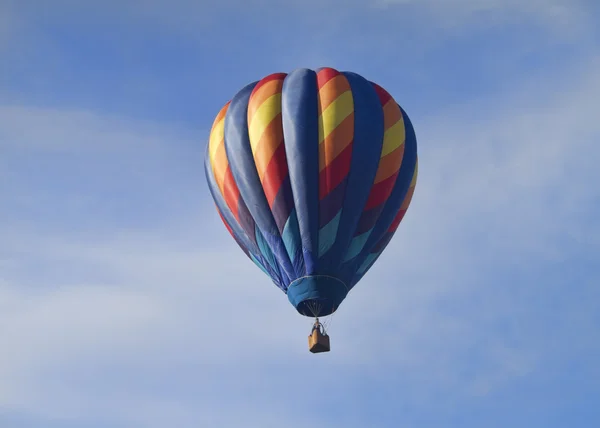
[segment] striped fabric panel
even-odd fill
[[[283,73],[276,73],[268,76],[258,82],[251,94],[248,104],[249,137],[257,172],[269,206],[287,252],[293,265],[301,253],[301,245],[300,234],[295,213],[283,132],[282,111],[282,96],[283,84],[287,75]]]
[[[402,114],[398,105],[388,92],[376,84],[372,84],[380,100],[384,115],[384,136],[380,159],[376,176],[365,207],[362,213],[355,232],[354,237],[349,247],[344,260],[346,262],[354,258],[361,252],[369,237],[384,207],[394,188],[403,159],[406,136]]]
[[[210,144],[207,147],[207,155],[205,158],[205,173],[209,190],[213,198],[219,215],[229,232],[244,252],[259,268],[267,273],[278,287],[284,290],[286,285],[282,280],[278,267],[270,265],[258,246],[254,234],[249,235],[239,223],[225,201],[217,183],[213,172],[213,168],[210,162]]]
[[[224,187],[225,177],[227,172],[228,166],[227,156],[225,151],[224,140],[224,128],[225,116],[230,105],[229,101],[219,112],[215,119],[211,129],[209,140],[209,159],[217,185],[220,190],[222,195],[225,195]],[[231,210],[234,212],[238,210]]]
[[[243,245],[234,232],[232,227],[229,224],[225,218],[223,214],[217,205],[215,203],[215,207],[217,211],[220,218],[225,226],[227,230],[244,253],[256,263],[256,259],[252,257],[251,256],[249,249],[248,249]],[[258,263],[260,268],[264,270],[264,267]]]
[[[410,205],[416,187],[416,183],[418,174],[418,158],[417,160],[413,176],[410,186],[406,195],[402,203],[401,207],[389,228],[387,232],[395,232],[405,215]]]
[[[209,139],[209,160],[214,176],[217,185],[227,205],[237,221],[242,227],[252,242],[256,245],[255,232],[255,223],[240,195],[240,192],[234,180],[225,149],[224,134],[225,119],[230,103],[228,102],[220,111],[216,117],[212,126]]]
[[[399,221],[398,213],[408,201],[406,199],[410,189],[415,180],[415,173],[417,166],[417,144],[415,132],[410,119],[404,110],[400,107],[404,123],[406,136],[404,153],[401,166],[393,189],[377,221],[359,255],[344,264],[342,268],[343,273],[342,275],[351,285],[363,276],[357,272],[360,268],[363,273],[367,271],[374,262],[377,254],[375,247],[382,248],[389,242],[386,238],[391,239],[391,236],[387,233],[394,220]]]
[[[274,74],[265,78],[258,83],[251,94],[248,105],[249,138],[258,175],[270,208],[280,233],[282,232],[293,208],[292,194],[288,178],[289,174],[283,137],[282,112],[281,100],[283,83],[286,74]]]
[[[379,257],[391,240],[405,215],[411,202],[415,190],[418,173],[418,161],[417,161],[410,186],[399,210],[383,237],[375,244],[370,253],[358,269],[356,278],[352,281],[354,284],[359,281],[362,276],[366,273]]]
[[[318,243],[319,257],[326,253],[333,245],[337,235],[351,163],[354,127],[354,104],[350,85],[346,77],[334,69],[324,68],[317,72],[319,128],[319,234]]]
[[[297,277],[296,270],[290,259],[287,249],[284,244],[280,227],[275,219],[271,206],[275,207],[278,202],[268,201],[263,184],[269,181],[264,171],[270,161],[264,154],[270,147],[260,145],[265,141],[262,137],[270,123],[268,116],[273,111],[269,101],[256,104],[257,97],[254,106],[250,106],[251,98],[260,96],[261,90],[257,81],[246,86],[233,97],[225,119],[225,146],[233,177],[239,189],[240,194],[256,226],[256,239],[261,240],[258,245],[266,259],[276,261],[277,268],[285,284],[289,284],[291,280]],[[273,95],[280,98],[281,94],[268,94],[266,100],[272,99]],[[267,86],[267,79],[263,79],[261,86]]]

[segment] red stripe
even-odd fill
[[[254,88],[251,95],[258,91],[262,86],[271,81],[276,80],[280,80],[284,79],[287,75],[286,73],[274,73],[265,77],[258,82]]]
[[[328,81],[341,74],[340,72],[332,68],[324,68],[317,73],[317,83],[319,91]]]
[[[408,209],[411,200],[414,193],[415,187],[410,187],[399,211],[393,221],[388,230],[390,232],[394,232],[399,226]]]
[[[218,213],[220,217],[226,228],[232,236],[233,237],[235,238],[233,232],[232,228],[229,225],[225,219],[223,215],[219,209],[218,206],[216,206]]]
[[[371,251],[371,254],[375,254],[380,253],[384,250],[391,240],[394,234],[394,232],[386,232],[382,238],[378,241],[376,245],[374,245]]]
[[[319,199],[321,200],[334,189],[346,178],[350,171],[352,156],[352,151],[353,141],[325,168],[321,172],[319,178]]]
[[[373,86],[376,92],[379,97],[382,107],[383,106],[390,100],[392,99],[392,97],[387,91],[377,84],[376,83],[372,83]]]
[[[230,166],[228,166],[226,170],[224,181],[224,198],[227,205],[238,222],[239,222],[238,211],[238,206],[240,194],[234,179]]]
[[[285,149],[285,144],[280,143],[268,165],[263,178],[263,188],[270,207],[272,208],[276,197],[283,182],[288,175],[288,168]]]
[[[404,209],[399,211],[397,218],[396,223],[394,223],[394,227],[392,230],[390,227],[390,232],[395,232],[399,226],[404,217],[408,210]]]
[[[396,231],[400,224],[407,210],[403,210],[401,209],[397,214],[392,223],[388,229],[388,232],[392,233]]]
[[[250,253],[249,252],[236,237],[233,231],[233,230],[228,224],[221,212],[217,206],[217,210],[221,219],[225,226],[228,231],[238,245],[245,254],[249,257],[250,257]]]
[[[398,173],[398,171],[388,178],[374,185],[371,190],[368,200],[364,209],[365,211],[373,208],[378,206],[386,201],[389,197],[393,189]]]

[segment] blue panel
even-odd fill
[[[291,213],[283,229],[282,238],[296,272],[304,272],[304,260],[302,254],[302,250],[300,233],[299,231],[296,210],[294,209]]]
[[[385,234],[400,209],[406,195],[410,187],[416,165],[417,155],[417,141],[413,126],[408,116],[405,111],[401,109],[405,126],[405,148],[401,167],[392,192],[386,203],[384,208],[367,242],[358,256],[344,265],[340,271],[340,277],[349,283],[355,283],[354,275],[357,270],[363,263],[373,248]]]
[[[249,98],[256,83],[252,83],[241,90],[232,100],[225,117],[225,147],[233,177],[248,208],[263,236],[265,243],[275,256],[281,271],[282,280],[287,284],[297,277],[282,239],[265,196],[255,165],[248,134],[248,128],[247,115]]]
[[[354,103],[354,134],[351,165],[341,218],[336,240],[332,247],[320,260],[318,273],[336,276],[356,230],[357,224],[365,206],[376,175],[380,159],[384,133],[384,116],[379,97],[370,82],[355,73],[343,72],[351,87]]]
[[[300,314],[307,316],[326,316],[336,311],[348,293],[348,286],[338,279],[334,277],[322,275],[315,275],[303,277],[291,283],[288,289],[288,299]]]
[[[341,210],[336,216],[319,230],[319,250],[318,254],[320,258],[321,256],[329,251],[334,244],[338,231],[341,216],[342,216]]]
[[[261,254],[268,263],[268,265],[273,267],[275,269],[279,267],[276,258],[268,244],[267,240],[263,236],[260,230],[256,227],[255,235],[257,243],[259,249]]]
[[[345,262],[350,260],[360,253],[372,231],[370,230],[366,232],[353,238],[349,247],[348,252],[344,261]]]
[[[259,250],[249,238],[243,229],[238,223],[227,205],[216,184],[210,163],[208,154],[205,158],[205,174],[210,192],[219,211],[227,223],[231,228],[235,239],[238,244],[262,270],[267,272],[267,273],[279,288],[285,289],[288,284],[282,284],[278,269],[273,269],[266,261]]]
[[[291,183],[301,238],[305,269],[303,275],[311,275],[317,271],[318,213],[319,186],[318,179],[319,174],[318,127],[318,91],[315,71],[304,69],[299,69],[290,73],[284,80],[282,92],[282,116],[285,146]]]
[[[253,255],[250,255],[250,257],[255,264],[268,276],[271,277],[271,275],[262,265]],[[280,288],[282,287],[278,285]]]
[[[370,254],[368,256],[360,267],[359,271],[355,274],[350,284],[350,288],[353,288],[363,277],[379,258],[383,252],[379,252],[374,254]]]
[[[375,261],[378,257],[379,253],[370,253],[359,268],[357,272],[356,278],[357,277],[365,273],[368,269]]]
[[[293,271],[296,273],[296,277],[303,275],[305,271],[301,237],[299,229],[296,211],[294,204],[289,174],[283,182],[281,187],[275,200],[273,213],[275,218],[277,218],[276,208],[278,205],[288,207],[292,211],[287,215],[287,219],[284,224],[281,231],[281,237],[293,267]],[[285,204],[278,204],[278,199],[286,198]]]

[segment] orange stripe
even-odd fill
[[[224,141],[221,141],[218,146],[213,164],[213,171],[215,178],[215,180],[220,190],[222,195],[224,195],[224,183],[226,171],[228,167],[228,161],[226,153]]]
[[[392,152],[380,159],[379,165],[374,183],[378,183],[386,179],[396,172],[400,169],[402,163],[405,145],[403,143]]]
[[[354,113],[352,113],[341,122],[325,139],[322,144],[319,144],[319,171],[322,171],[336,159],[346,148],[353,140],[354,132]]]
[[[224,106],[219,112],[216,117],[214,121],[213,127],[222,119],[224,118],[230,105],[231,101],[228,101]]]
[[[318,94],[319,98],[319,115],[332,103],[341,95],[345,92],[351,90],[349,83],[346,78],[342,75],[337,75],[329,81],[320,89]]]
[[[283,141],[283,129],[281,112],[269,123],[256,146],[256,150],[254,154],[255,163],[260,180],[262,181],[269,163],[273,157],[276,151]]]
[[[384,116],[384,130],[388,130],[390,128],[397,122],[402,119],[401,111],[394,99],[392,99],[388,102],[387,102],[383,108]]]
[[[404,211],[406,211],[408,208],[412,200],[415,190],[415,186],[411,186],[408,191],[402,204],[400,209]]]
[[[259,81],[256,85],[253,90],[253,93],[256,92],[261,89],[262,86],[274,80],[283,80],[288,75],[285,73],[274,73],[265,77]]]
[[[407,210],[411,202],[416,186],[417,179],[418,173],[418,157],[417,159],[414,171],[412,180],[410,185],[409,190],[401,206],[401,210]]]
[[[408,209],[413,197],[415,191],[418,172],[418,158],[417,161],[410,186],[406,194],[399,211],[394,220],[390,226],[388,230],[391,232],[395,231],[398,227],[401,221],[405,215]]]
[[[247,117],[249,118],[249,124],[257,110],[267,99],[276,94],[282,92],[283,82],[283,78],[278,80],[271,80],[263,85],[258,89],[255,88],[249,100]]]

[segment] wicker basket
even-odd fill
[[[330,341],[329,337],[325,332],[321,332],[321,328],[313,328],[312,333],[308,337],[309,351],[314,353],[330,352]]]

